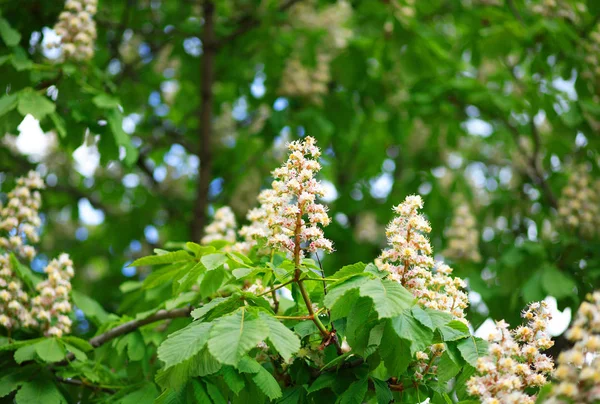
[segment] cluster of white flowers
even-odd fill
[[[282,96],[297,96],[307,98],[316,104],[322,104],[322,96],[328,93],[328,84],[331,78],[329,64],[332,57],[326,53],[317,53],[316,66],[312,67],[305,66],[298,57],[294,56],[287,60],[282,76],[281,85],[279,91]]]
[[[353,32],[345,26],[352,15],[352,7],[348,2],[341,0],[318,11],[314,2],[302,2],[294,5],[290,11],[290,20],[293,28],[296,32],[304,30],[311,31],[324,31],[325,35],[316,51],[316,63],[314,67],[303,64],[298,55],[299,52],[293,52],[291,58],[287,60],[282,76],[279,92],[285,96],[297,96],[306,98],[317,104],[322,104],[322,96],[328,93],[328,84],[331,78],[330,69],[330,63],[338,52],[346,47]],[[299,46],[304,42],[302,37],[298,42]]]
[[[479,232],[476,226],[476,222],[475,218],[467,204],[464,203],[459,205],[455,209],[453,218],[450,227],[447,232],[448,240],[448,247],[444,250],[443,255],[448,258],[457,261],[462,260],[476,262],[480,262],[481,260],[478,243],[479,239]]]
[[[235,144],[237,137],[237,123],[233,116],[233,110],[230,103],[222,103],[220,113],[214,120],[213,126],[214,138],[216,139],[225,146],[230,147]]]
[[[575,23],[579,21],[582,14],[587,11],[587,7],[584,1],[562,0],[534,0],[530,2],[532,12],[546,18],[557,18],[569,20]]]
[[[237,226],[235,216],[230,207],[225,206],[218,209],[215,213],[212,222],[205,227],[205,235],[200,242],[203,244],[207,244],[213,241],[222,240],[232,243],[236,242],[236,232]]]
[[[394,14],[398,20],[405,24],[412,20],[416,15],[416,0],[399,0],[391,3],[395,6]]]
[[[326,32],[326,36],[323,40],[323,47],[329,50],[337,50],[345,48],[352,35],[352,30],[345,26],[352,16],[352,7],[347,1],[339,0],[335,3],[327,6],[318,11],[314,1],[306,1],[295,4],[290,10],[290,22],[295,29],[317,31],[321,30]]]
[[[559,203],[558,213],[566,226],[586,237],[592,237],[597,235],[597,229],[600,224],[600,198],[598,184],[594,183],[585,165],[581,165],[574,170],[569,179],[568,185],[563,189]]]
[[[391,248],[384,250],[375,263],[380,269],[390,272],[389,278],[399,282],[418,298],[420,305],[434,309],[448,312],[460,319],[464,319],[464,310],[468,305],[467,294],[461,290],[467,285],[461,278],[451,278],[452,269],[441,262],[436,263],[432,257],[432,249],[428,239],[425,235],[431,231],[430,223],[417,211],[423,207],[422,197],[416,195],[407,197],[403,203],[395,207],[394,211],[398,214],[388,226],[386,233]]]
[[[18,278],[12,265],[9,254],[0,254],[0,325],[10,330],[22,328],[38,329],[48,336],[60,336],[70,332],[71,321],[68,316],[72,309],[70,302],[71,279],[74,275],[73,264],[67,254],[61,254],[58,260],[52,260],[43,271],[48,274],[48,278],[37,285],[38,294],[32,297],[23,291],[22,282]],[[7,206],[0,209],[0,230],[10,233],[10,238],[0,237],[0,248],[17,253],[19,256],[32,260],[37,252],[29,243],[39,242],[38,228],[42,224],[38,214],[41,203],[41,196],[38,190],[46,187],[38,173],[32,171],[17,180],[17,186],[9,193]]]
[[[97,10],[97,0],[66,0],[64,11],[59,15],[59,19],[53,29],[60,38],[60,42],[56,43],[50,44],[51,47],[57,47],[62,46],[62,51],[65,58],[81,61],[92,59],[94,52],[94,42],[97,35],[96,28],[96,24],[93,18]]]
[[[9,255],[3,253],[0,257],[0,325],[9,330],[21,328],[29,328],[35,326],[36,324],[31,315],[29,308],[30,303],[28,294],[23,291],[22,283],[15,274],[12,268]]]
[[[250,223],[240,228],[239,235],[245,240],[236,244],[235,250],[246,253],[261,240],[268,240],[273,234],[273,230],[268,225],[273,222],[275,214],[275,208],[272,202],[277,198],[274,189],[266,189],[261,191],[257,198],[260,205],[257,207],[249,210],[246,217]]]
[[[308,136],[303,140],[291,142],[288,146],[290,153],[288,160],[279,168],[273,171],[274,180],[272,184],[273,192],[269,194],[266,203],[272,207],[274,212],[270,219],[268,224],[272,232],[267,243],[274,248],[279,248],[292,254],[299,253],[301,257],[303,248],[313,253],[320,249],[329,252],[333,251],[332,242],[324,237],[323,231],[319,226],[328,226],[331,220],[328,215],[326,207],[316,202],[316,198],[324,195],[323,187],[313,176],[322,168],[317,160],[320,155],[320,150],[315,144],[315,138]]]
[[[72,322],[69,316],[72,310],[70,299],[71,284],[70,280],[74,275],[73,263],[68,254],[64,253],[57,258],[49,262],[44,271],[48,275],[47,279],[39,283],[36,288],[40,295],[34,297],[31,301],[31,314],[38,323],[40,330],[47,336],[54,336],[61,337],[62,335],[70,333]]]
[[[414,374],[415,380],[420,381],[424,380],[428,376],[434,376],[437,372],[437,367],[438,359],[441,357],[445,350],[445,345],[442,343],[438,343],[432,345],[427,348],[427,352],[421,351],[416,352],[415,356],[416,360],[411,366],[414,370]]]
[[[527,321],[526,325],[509,330],[507,323],[502,320],[496,323],[496,331],[490,335],[489,340],[488,356],[477,359],[477,374],[470,378],[467,384],[469,394],[478,397],[483,404],[535,404],[536,395],[530,395],[526,390],[539,388],[547,383],[547,378],[553,370],[553,362],[551,358],[540,352],[549,348],[553,345],[547,331],[550,314],[546,302],[533,302],[522,315]]]
[[[379,225],[375,213],[371,212],[362,212],[357,216],[356,227],[355,225],[354,235],[357,240],[363,242],[367,242],[372,244],[376,244],[380,241],[383,225]]]
[[[582,77],[590,81],[589,84],[592,90],[600,86],[600,24],[596,24],[593,30],[591,31],[586,39],[582,41],[582,46],[585,63],[581,73]],[[597,93],[594,97],[594,101],[598,102],[598,96]]]
[[[551,396],[545,403],[550,404],[567,404],[571,403],[586,404],[598,403],[600,399],[600,291],[588,296],[588,301],[584,301],[578,310],[575,320],[565,336],[575,344],[572,348],[561,353],[558,358],[558,366],[554,374],[557,383],[553,388]]]
[[[21,257],[31,261],[36,254],[34,247],[28,244],[39,242],[38,230],[41,225],[41,220],[38,212],[41,206],[41,196],[38,190],[43,189],[45,185],[39,174],[34,171],[30,171],[26,177],[22,177],[17,180],[16,187],[8,193],[8,199],[7,204],[3,207],[0,203],[0,249],[4,249],[9,251],[13,251]]]

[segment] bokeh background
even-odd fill
[[[410,194],[423,195],[436,257],[447,261],[469,284],[471,304],[469,320],[482,336],[491,320],[503,318],[514,325],[525,303],[546,298],[557,307],[551,332],[560,337],[570,320],[570,312],[586,294],[600,285],[598,149],[600,69],[600,3],[594,0],[383,0],[379,1],[269,0],[218,0],[208,13],[198,0],[100,0],[95,19],[98,33],[91,62],[65,62],[61,49],[46,46],[57,39],[53,27],[63,7],[62,1],[0,1],[0,134],[0,192],[8,192],[16,177],[33,168],[45,176],[43,240],[33,268],[41,271],[48,258],[67,250],[76,264],[75,285],[111,311],[118,311],[123,297],[118,285],[145,277],[149,269],[126,267],[133,260],[176,241],[199,241],[216,208],[230,205],[241,225],[249,208],[255,207],[257,193],[271,183],[270,173],[285,157],[286,142],[311,134],[323,150],[321,178],[333,221],[325,234],[335,242],[336,252],[321,259],[328,274],[355,261],[371,262],[385,244],[385,227],[392,217],[392,208]],[[45,102],[16,102],[11,96],[22,91],[43,96]]]

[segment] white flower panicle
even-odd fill
[[[448,247],[443,251],[443,255],[448,258],[457,261],[464,261],[481,262],[478,243],[479,239],[479,232],[476,226],[476,220],[468,205],[463,203],[459,205],[455,209],[453,218],[449,229],[447,233],[448,239]]]
[[[586,66],[585,67],[581,74],[585,79],[592,80],[596,85],[600,85],[600,24],[597,24],[585,40],[582,41],[585,61]]]
[[[292,57],[286,61],[279,90],[281,95],[304,97],[316,104],[322,104],[322,97],[328,93],[328,84],[331,80],[330,63],[340,50],[346,47],[352,35],[352,30],[345,26],[352,15],[352,6],[346,1],[340,1],[318,10],[314,1],[296,3],[290,10],[290,21],[295,32],[310,31],[321,31],[325,33],[315,55],[316,63],[314,67],[306,66],[300,59],[297,51],[292,52]],[[298,48],[304,44],[304,38],[300,38],[297,43]]]
[[[237,226],[235,216],[230,207],[225,206],[220,208],[215,212],[213,220],[209,225],[205,227],[205,235],[200,242],[203,244],[207,244],[213,241],[222,240],[232,243],[236,242],[236,232]]]
[[[585,237],[592,237],[597,235],[600,224],[600,197],[599,192],[584,164],[575,169],[569,178],[568,185],[563,189],[559,202],[558,212],[564,224],[569,228]]]
[[[597,291],[588,296],[588,300],[583,302],[579,308],[574,322],[566,335],[568,339],[574,343],[572,348],[561,353],[557,359],[558,365],[554,374],[556,381],[550,396],[545,403],[550,404],[568,404],[573,403],[584,404],[598,403],[600,399],[600,292]]]
[[[452,269],[441,262],[436,263],[432,257],[432,248],[426,236],[431,230],[429,222],[417,211],[423,207],[422,197],[416,195],[406,197],[404,202],[393,209],[397,215],[387,227],[386,234],[391,247],[385,250],[375,262],[379,269],[390,272],[389,278],[399,282],[418,298],[419,303],[425,307],[448,312],[460,319],[464,319],[464,310],[468,305],[467,295],[461,289],[467,286],[461,278],[451,278]]]
[[[23,291],[22,282],[18,279],[11,266],[10,258],[8,254],[2,254],[0,257],[0,325],[9,330],[34,327],[37,323],[33,320],[29,309],[30,303],[28,294]]]
[[[275,213],[275,208],[272,202],[277,198],[274,189],[266,189],[261,191],[257,198],[260,205],[248,211],[246,218],[250,223],[240,228],[239,235],[245,240],[236,244],[234,249],[244,253],[248,253],[252,247],[256,245],[259,240],[267,240],[273,235],[273,231],[268,224],[273,222]]]
[[[71,279],[74,275],[73,263],[68,254],[64,253],[57,258],[49,262],[44,271],[48,275],[47,279],[39,283],[36,287],[39,294],[31,300],[31,314],[38,323],[40,330],[47,336],[54,336],[61,337],[62,335],[70,333],[72,322],[69,316],[72,310],[70,301]]]
[[[339,50],[345,48],[352,35],[352,30],[345,26],[352,16],[352,6],[346,1],[340,0],[317,11],[317,9],[314,1],[306,1],[295,4],[290,10],[290,20],[294,28],[301,30],[325,31],[326,35],[322,43],[323,47],[330,50]]]
[[[537,397],[525,391],[532,388],[536,389],[547,383],[547,378],[553,370],[553,363],[551,358],[540,352],[549,348],[554,345],[547,332],[548,322],[551,317],[546,302],[533,302],[522,315],[526,319],[527,323],[512,330],[508,329],[508,324],[503,320],[496,322],[496,331],[489,336],[490,343],[487,356],[478,359],[477,368],[477,374],[470,378],[467,384],[469,394],[478,397],[483,404],[534,404]]]
[[[578,22],[583,14],[587,11],[587,7],[584,1],[560,0],[535,0],[531,2],[531,10],[535,13],[546,18],[556,18],[569,20],[574,23]]]
[[[58,47],[62,45],[62,51],[65,59],[71,59],[79,61],[89,60],[93,57],[94,51],[94,42],[97,35],[96,28],[96,24],[93,18],[97,10],[97,0],[66,0],[64,11],[59,15],[59,19],[53,29],[60,38],[60,42],[48,45],[51,47]]]
[[[318,105],[322,104],[322,97],[328,93],[328,84],[331,79],[329,64],[331,60],[331,55],[319,51],[316,58],[316,65],[312,67],[305,66],[296,55],[287,60],[285,66],[282,77],[279,93],[284,96],[299,97],[303,97]]]
[[[41,225],[41,220],[38,213],[41,206],[41,196],[38,190],[45,188],[45,184],[38,173],[34,171],[30,171],[26,177],[22,177],[17,180],[16,187],[8,193],[8,200],[5,207],[0,204],[0,249],[14,252],[21,257],[30,261],[35,257],[36,253],[35,248],[29,244],[39,242],[39,237],[38,232]]]
[[[279,168],[273,171],[274,180],[272,184],[273,193],[269,194],[267,203],[271,205],[274,211],[268,224],[272,232],[267,242],[271,246],[292,253],[299,252],[301,257],[304,249],[313,252],[321,249],[327,252],[333,251],[332,242],[324,237],[323,231],[319,226],[328,226],[331,220],[327,213],[327,208],[323,205],[316,202],[316,198],[324,195],[323,187],[313,176],[322,168],[317,160],[320,155],[320,150],[315,144],[315,139],[310,136],[301,141],[293,141],[287,146],[290,152],[288,160]]]

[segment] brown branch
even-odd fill
[[[198,154],[200,158],[200,169],[197,183],[196,198],[194,206],[194,217],[191,226],[191,231],[192,241],[199,241],[202,236],[207,217],[208,195],[209,186],[212,176],[212,149],[211,145],[213,106],[213,96],[212,87],[214,79],[214,61],[216,53],[214,25],[214,12],[215,8],[212,0],[206,0],[203,7],[204,13],[204,32],[202,37],[202,41],[204,48],[201,73],[201,98],[199,132],[200,140],[200,149]]]
[[[139,320],[132,320],[120,325],[90,339],[88,342],[95,348],[99,347],[116,338],[134,331],[146,325],[163,320],[170,319],[188,317],[192,310],[192,306],[170,310],[161,310],[150,316]],[[74,355],[71,353],[67,355],[65,360],[56,363],[55,366],[65,365],[74,358]]]
[[[237,24],[238,28],[232,33],[217,41],[215,46],[219,47],[223,46],[223,45],[233,41],[251,30],[261,25],[261,20],[256,17],[252,16],[246,16],[238,20]],[[280,12],[284,12],[296,3],[297,3],[303,0],[288,0],[280,6],[278,10]]]
[[[97,385],[92,384],[78,379],[68,378],[63,378],[56,375],[56,380],[61,383],[74,385],[84,387],[91,389],[95,391],[101,391],[112,394],[116,393],[116,390],[109,388]]]

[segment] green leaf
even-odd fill
[[[335,384],[337,380],[336,374],[331,372],[327,372],[320,375],[311,385],[307,390],[308,394],[327,388],[332,388]]]
[[[385,279],[372,279],[360,286],[360,295],[371,298],[374,304],[374,308],[377,312],[380,318],[388,318],[398,315],[413,305],[415,300],[414,296],[403,287],[399,283]]]
[[[0,398],[4,397],[16,390],[22,385],[28,381],[31,376],[33,369],[32,367],[24,367],[22,368],[10,369],[7,374],[0,378]]]
[[[4,115],[12,110],[17,106],[18,102],[18,94],[14,93],[12,94],[6,94],[1,97],[0,98],[0,117]]]
[[[253,272],[253,269],[251,268],[247,268],[243,267],[245,268],[237,268],[232,271],[232,273],[236,279],[239,279],[244,277]]]
[[[212,311],[220,308],[224,308],[225,306],[230,307],[233,309],[239,307],[240,302],[238,301],[236,305],[231,306],[232,301],[239,299],[239,294],[234,294],[227,297],[218,297],[198,308],[193,310],[190,315],[195,319],[198,320],[204,319],[203,318]]]
[[[213,253],[215,254],[210,254],[202,256],[200,260],[204,265],[208,271],[210,271],[218,268],[225,264],[227,260],[227,256],[222,253]]]
[[[448,381],[454,377],[458,374],[460,370],[460,366],[452,359],[448,352],[444,352],[440,358],[437,369],[437,376],[439,381],[443,383]]]
[[[363,262],[359,262],[354,264],[345,266],[330,276],[330,278],[337,279],[344,279],[356,274],[362,273],[366,267],[366,264],[362,263]]]
[[[277,319],[265,313],[261,312],[259,316],[267,326],[269,329],[269,334],[268,339],[286,362],[300,349],[300,340],[296,334],[285,326]]]
[[[153,383],[145,383],[142,387],[128,394],[115,402],[121,404],[136,404],[149,403],[154,402],[158,395],[158,391],[156,387]]]
[[[58,404],[67,403],[67,402],[59,390],[53,382],[42,376],[38,376],[37,378],[23,385],[15,396],[15,400],[17,404],[30,404],[34,403],[53,404]]]
[[[365,276],[355,276],[353,277],[339,281],[333,284],[328,288],[328,292],[324,299],[324,305],[329,308],[333,308],[333,307],[342,296],[347,292],[351,290],[359,288],[363,284],[371,279]]]
[[[221,370],[221,374],[228,387],[233,391],[235,395],[238,395],[240,391],[244,388],[245,384],[244,378],[239,374],[237,370],[230,366],[224,366]]]
[[[433,338],[433,331],[432,331],[421,324],[417,321],[407,312],[391,319],[392,328],[396,331],[397,336],[406,339],[410,341],[411,354],[413,355],[418,351],[422,351],[428,346],[432,344]]]
[[[393,395],[387,383],[388,382],[373,378],[372,379],[375,389],[377,401],[378,404],[389,404],[393,399]]]
[[[18,45],[21,39],[21,34],[16,30],[12,28],[7,20],[1,17],[0,18],[0,36],[7,46],[11,46],[10,47]]]
[[[471,336],[465,339],[458,342],[457,347],[460,352],[463,359],[471,365],[471,366],[476,367],[478,358],[486,356],[488,352],[488,345],[487,341],[477,337]]]
[[[128,166],[132,166],[137,160],[139,154],[137,148],[135,148],[131,142],[131,137],[122,129],[122,121],[123,119],[122,114],[116,107],[108,111],[107,116],[108,125],[114,137],[116,145],[124,148],[126,153],[124,163]]]
[[[368,388],[368,380],[369,379],[366,378],[353,382],[343,394],[339,397],[340,401],[340,404],[362,404]]]
[[[410,347],[410,341],[398,337],[390,321],[388,319],[385,323],[382,340],[386,342],[380,346],[380,352],[388,372],[393,376],[397,377],[403,374],[407,369],[412,357]]]
[[[67,135],[67,132],[65,122],[63,118],[55,112],[54,112],[49,115],[59,136],[64,139]]]
[[[109,315],[99,303],[82,293],[74,290],[71,293],[74,303],[78,308],[82,310],[85,315],[96,325],[101,325],[109,320]]]
[[[14,356],[16,363],[20,364],[26,361],[33,360],[35,359],[36,355],[36,350],[34,345],[27,345],[19,348],[15,351]]]
[[[221,369],[222,365],[211,355],[207,347],[204,347],[198,355],[198,364],[193,375],[198,376],[205,376],[213,374],[217,372]]]
[[[448,323],[438,328],[440,331],[445,342],[446,341],[453,341],[464,338],[470,336],[470,332],[467,325],[460,321],[456,320],[453,320]]]
[[[549,265],[543,270],[541,282],[544,289],[547,293],[559,299],[572,296],[576,287],[576,284],[571,276],[560,270],[554,266]]]
[[[193,322],[184,328],[169,335],[165,341],[158,347],[158,358],[165,363],[165,370],[175,365],[183,362],[189,359],[201,351],[208,341],[210,331],[212,327],[211,323]]]
[[[54,103],[44,96],[36,92],[32,89],[28,88],[19,92],[18,111],[23,115],[31,114],[35,119],[42,120],[45,116],[54,112],[56,107]]]
[[[43,361],[49,363],[58,362],[64,359],[66,355],[65,349],[62,343],[55,338],[48,338],[34,345],[37,356]]]
[[[155,265],[175,263],[190,262],[194,260],[194,257],[190,255],[187,251],[183,250],[178,250],[178,251],[161,254],[139,258],[129,265],[129,267],[140,266],[151,266]]]
[[[131,332],[127,337],[127,350],[128,356],[131,361],[140,361],[144,358],[145,354],[145,349],[146,345],[140,332]]]
[[[118,108],[120,104],[118,98],[109,95],[105,93],[101,93],[93,97],[92,102],[98,107],[104,109],[109,109]]]
[[[259,317],[243,307],[235,312],[224,317],[217,319],[210,333],[208,344],[209,349],[212,355],[222,363],[236,366],[242,357],[251,349],[255,347],[260,342],[266,339],[269,331],[265,323]]]
[[[196,380],[192,380],[192,385],[191,383],[193,393],[194,395],[195,402],[200,403],[212,403],[211,397],[208,394],[205,387],[204,386],[200,381]]]
[[[29,59],[27,52],[21,47],[18,46],[13,49],[13,54],[11,60],[13,66],[18,72],[31,69],[34,63]],[[34,91],[30,87],[24,90],[27,91]]]
[[[278,398],[282,397],[282,392],[280,387],[273,375],[261,366],[258,372],[251,377],[257,386],[269,399],[274,400]]]
[[[223,396],[218,388],[212,383],[206,380],[204,380],[208,394],[212,400],[212,403],[217,404],[227,404],[227,401]]]

